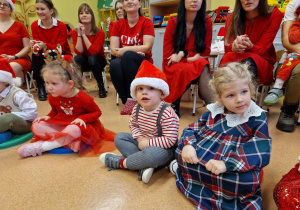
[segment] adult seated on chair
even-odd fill
[[[45,88],[43,79],[40,72],[44,64],[45,64],[43,52],[43,47],[46,46],[48,50],[57,50],[58,44],[60,44],[63,55],[67,54],[71,55],[71,53],[67,38],[67,29],[66,25],[62,22],[56,19],[57,15],[57,11],[54,6],[51,0],[36,0],[36,10],[37,14],[40,19],[35,21],[31,24],[31,29],[33,38],[30,42],[31,48],[35,47],[34,51],[35,55],[32,55],[32,69],[34,73],[34,77],[37,83],[38,87],[38,97],[41,102],[47,100],[47,94]],[[55,56],[57,53],[50,53],[50,55]]]
[[[74,48],[75,53],[77,54],[74,58],[75,62],[81,67],[81,72],[92,70],[94,76],[97,81],[99,89],[99,97],[104,98],[107,96],[102,77],[102,72],[107,63],[104,53],[104,49],[103,47],[105,39],[105,34],[103,30],[98,28],[96,25],[94,14],[92,10],[88,4],[82,3],[78,10],[78,16],[79,22],[76,29],[72,31],[71,35],[73,40]]]
[[[294,121],[295,117],[294,115],[298,108],[299,107],[300,95],[299,89],[300,85],[300,63],[293,68],[293,69],[288,80],[285,83],[285,96],[281,110],[282,110],[276,126],[279,130],[291,132],[294,131]],[[288,34],[290,26],[291,26],[295,19],[294,13],[296,9],[300,6],[300,0],[294,0],[288,4],[286,9],[285,14],[282,25],[282,44],[287,50],[291,52],[295,52],[300,54],[300,43],[295,44],[291,44],[289,40]]]
[[[163,56],[163,71],[167,78],[168,84],[170,88],[170,95],[165,100],[172,103],[172,106],[178,116],[179,116],[179,111],[181,96],[190,85],[193,80],[197,80],[199,83],[199,94],[204,100],[206,104],[214,102],[214,98],[211,90],[208,84],[208,82],[211,78],[209,67],[208,56],[209,57],[212,38],[212,20],[205,14],[206,8],[206,1],[197,1],[199,2],[180,0],[177,19],[173,18],[169,19],[164,37]]]
[[[225,53],[220,63],[220,67],[228,63],[233,62],[249,62],[250,66],[249,70],[253,72],[254,76],[258,79],[258,84],[265,84],[273,81],[273,66],[276,61],[276,54],[273,42],[280,25],[283,15],[277,7],[268,7],[268,0],[253,0],[250,5],[247,0],[236,0],[233,13],[228,16],[225,27]]]
[[[15,10],[14,1],[10,0],[0,0],[0,10],[1,8],[0,17],[0,56],[8,60],[17,77],[22,78],[26,75],[27,71],[29,71],[31,64],[28,54],[30,50],[29,40],[30,41],[29,35],[25,27],[22,23],[15,21],[10,18],[12,12]]]
[[[115,3],[115,13],[116,21],[120,19],[124,19],[123,1],[124,0],[117,0]],[[113,22],[111,21],[109,25],[109,29],[108,34],[109,39],[111,38],[111,34],[112,32],[113,26],[115,22]],[[111,60],[115,59],[116,57],[113,55],[111,55]]]
[[[153,23],[150,19],[142,16],[141,5],[141,0],[133,0],[129,1],[123,1],[125,14],[124,15],[125,18],[115,22],[111,33],[110,46],[112,55],[118,57],[110,62],[110,73],[113,84],[121,99],[123,104],[126,104],[127,98],[131,98],[130,91],[130,86],[138,71],[139,67],[144,60],[147,60],[153,63],[151,50],[154,42],[154,36],[155,36]],[[128,100],[129,104],[133,100]]]

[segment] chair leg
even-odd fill
[[[106,71],[104,70],[102,73],[102,75],[103,79],[106,92],[108,92],[108,87],[106,75]]]
[[[300,109],[300,107],[299,105],[298,111],[299,117],[298,115],[297,125],[300,125],[300,111],[299,113]]]
[[[118,107],[119,105],[119,94],[117,92],[117,100],[116,103]]]
[[[30,95],[30,87],[27,75],[25,75],[25,78],[28,92]]]
[[[195,94],[196,88],[197,88],[197,84],[194,84],[193,88],[194,96],[193,107],[193,111],[192,115],[195,116],[196,102],[197,98],[197,94]]]
[[[194,86],[196,85],[194,84],[191,85],[192,96],[194,96],[195,88]]]

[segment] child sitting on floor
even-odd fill
[[[289,53],[285,61],[282,66],[279,70],[276,78],[274,86],[268,93],[268,94],[264,100],[264,102],[269,104],[273,104],[277,102],[279,98],[283,96],[283,85],[285,82],[290,76],[291,72],[294,68],[296,65],[300,63],[300,54],[299,54],[295,52],[289,52]],[[291,26],[290,25],[288,36],[291,44],[295,44],[300,43],[300,6],[295,12],[295,18],[298,20],[295,20]]]
[[[16,86],[21,86],[21,78],[16,78],[14,70],[11,67],[7,59],[0,58],[0,133],[4,132],[9,131],[15,134],[23,134],[27,133],[31,131],[31,126],[32,122],[37,116],[37,106],[32,96]]]
[[[168,164],[174,158],[174,151],[172,148],[177,141],[179,125],[179,120],[173,109],[162,100],[169,95],[169,88],[164,73],[147,61],[143,61],[135,78],[131,84],[131,95],[139,103],[133,108],[129,125],[131,133],[118,133],[115,138],[115,145],[122,155],[118,155],[111,153],[103,153],[99,158],[101,163],[113,169],[121,168],[133,170],[140,170],[141,179],[144,183],[148,183],[152,175],[154,168]]]
[[[24,157],[40,155],[46,151],[61,147],[63,146],[76,152],[80,151],[79,155],[87,155],[87,148],[92,148],[92,151],[96,154],[101,154],[104,142],[100,140],[113,141],[114,135],[110,134],[106,131],[98,118],[101,116],[101,111],[92,97],[80,90],[83,88],[80,72],[73,62],[71,56],[64,55],[65,60],[61,57],[57,60],[49,62],[42,70],[42,75],[45,81],[47,90],[50,94],[48,100],[51,106],[51,112],[46,116],[40,117],[35,120],[32,126],[32,131],[34,135],[33,143],[26,144],[19,148],[18,151],[19,156]],[[112,146],[110,148],[106,147],[104,152],[116,150],[112,142],[111,141]]]
[[[269,137],[267,119],[264,111],[250,99],[254,94],[254,86],[252,82],[252,76],[248,69],[248,65],[237,63],[232,63],[215,71],[213,79],[210,81],[210,85],[218,102],[207,105],[207,111],[194,123],[185,128],[179,141],[175,154],[176,162],[172,161],[170,169],[175,169],[177,186],[193,203],[197,209],[262,209],[262,201],[260,183],[261,169],[269,164],[271,149],[271,138]]]

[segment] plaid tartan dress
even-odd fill
[[[225,114],[217,114],[214,119],[211,112],[207,111],[194,123],[184,129],[177,149],[175,155],[179,166],[176,175],[176,185],[184,194],[189,199],[190,199],[197,209],[218,209],[222,210],[245,209],[262,209],[262,203],[260,183],[259,184],[261,168],[269,164],[271,148],[271,139],[268,133],[268,127],[266,115],[263,111],[260,116],[253,116],[249,118],[248,122],[232,127],[228,127]],[[224,160],[227,170],[224,174],[215,175],[205,169],[205,164],[211,159],[220,160]],[[198,164],[189,164],[182,161],[181,152],[183,147],[188,144],[192,145],[195,148],[198,159]]]

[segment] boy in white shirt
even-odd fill
[[[37,106],[32,96],[16,86],[21,85],[21,78],[16,78],[15,73],[6,59],[0,57],[0,133],[4,132],[9,131],[16,134],[23,134],[27,133],[31,131],[31,126],[32,122],[37,116]]]

